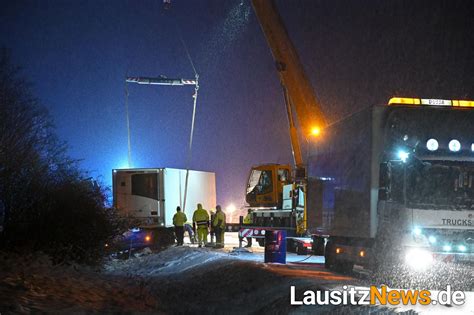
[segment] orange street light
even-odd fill
[[[319,136],[321,131],[320,132],[320,128],[318,127],[313,127],[311,130],[311,135],[314,136]]]

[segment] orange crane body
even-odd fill
[[[284,25],[283,21],[273,0],[252,0],[253,7],[272,54],[284,93],[287,114],[289,125],[289,131],[295,167],[294,177],[289,174],[283,175],[286,169],[287,174],[290,169],[289,165],[267,164],[253,167],[248,181],[246,200],[250,207],[280,209],[284,208],[284,186],[290,184],[294,185],[291,194],[294,200],[294,192],[300,190],[305,194],[306,180],[307,176],[305,162],[302,157],[297,125],[294,118],[294,112],[297,118],[302,136],[306,138],[312,134],[319,133],[327,124],[326,120],[294,46]],[[306,200],[303,206],[304,210],[302,215],[299,215],[300,219],[282,219],[281,223],[296,222],[298,235],[306,231]],[[273,220],[275,214],[270,211],[270,215]],[[296,206],[293,199],[293,213]],[[264,176],[273,179],[270,181],[266,180]]]

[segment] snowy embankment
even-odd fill
[[[18,314],[23,314],[43,312],[53,312],[62,314],[79,313],[94,311],[120,312],[125,311],[141,312],[156,309],[159,302],[159,298],[150,293],[142,279],[122,277],[111,277],[92,269],[78,266],[53,266],[47,256],[39,254],[22,256],[2,253],[0,251],[0,311],[2,315],[11,313]]]
[[[105,264],[104,268],[106,273],[120,275],[139,276],[148,277],[161,276],[173,274],[181,274],[196,267],[206,265],[214,261],[221,260],[232,259],[230,255],[222,252],[192,247],[171,247],[164,251],[150,255],[144,255],[135,259],[125,260],[114,260]]]
[[[289,283],[302,283],[298,278],[282,281],[285,276],[276,274],[262,263],[242,260],[230,254],[213,250],[183,247],[168,249],[162,252],[126,260],[107,262],[102,270],[95,270],[79,266],[53,266],[45,255],[16,255],[0,253],[0,314],[42,312],[79,313],[95,311],[100,312],[131,312],[174,313],[178,312],[243,313],[276,310],[281,306],[289,309]]]
[[[106,313],[126,312],[131,313],[191,313],[257,313],[262,312],[289,313],[298,309],[289,305],[290,286],[295,285],[301,290],[310,287],[314,288],[314,283],[299,273],[292,275],[282,271],[284,266],[268,265],[255,261],[242,259],[245,254],[239,255],[204,248],[200,249],[193,247],[174,247],[161,252],[127,260],[112,260],[107,262],[102,270],[94,270],[79,266],[53,266],[45,255],[8,255],[0,253],[0,314],[42,312],[71,313],[95,312]]]
[[[242,260],[239,256],[204,248],[200,249],[192,247],[175,247],[159,253],[127,261],[112,261],[104,268],[109,275],[133,277],[138,276],[148,280],[149,288],[163,299],[160,309],[168,313],[181,312],[236,313],[250,313],[262,311],[281,311],[285,309],[289,312],[289,289],[290,283],[306,286],[305,281],[297,278],[291,279],[276,273],[264,264],[259,262]]]
[[[373,314],[380,312],[386,314],[414,309],[411,307],[351,306],[290,306],[290,287],[295,285],[297,295],[301,296],[305,290],[333,290],[344,285],[367,286],[359,280],[327,271],[322,265],[306,264],[282,265],[264,263],[251,258],[249,253],[233,254],[213,249],[190,247],[173,247],[164,251],[126,260],[111,260],[106,262],[100,271],[80,266],[53,266],[45,255],[7,255],[0,252],[0,311],[2,315],[12,313],[51,312],[64,314],[97,312],[102,313],[165,313],[256,314],[260,313],[291,314],[361,314],[369,312]],[[446,311],[446,307],[436,309],[420,307],[416,311]]]

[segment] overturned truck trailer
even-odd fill
[[[121,216],[128,218],[147,231],[144,235],[154,245],[166,245],[175,241],[172,232],[172,219],[177,207],[179,205],[190,221],[197,204],[201,203],[206,210],[215,208],[216,198],[215,173],[202,171],[189,170],[185,209],[184,206],[186,175],[187,170],[170,168],[135,168],[133,169],[114,169],[112,173],[113,185],[113,205],[119,212]]]
[[[325,250],[326,266],[332,269],[349,270],[356,264],[372,269],[386,263],[404,263],[416,268],[428,267],[435,259],[455,261],[472,261],[474,248],[474,137],[470,131],[474,123],[474,102],[466,101],[400,98],[392,98],[387,106],[374,106],[361,111],[327,128],[311,159],[310,173],[324,179],[323,198],[323,210],[332,217],[330,226],[325,227],[329,233]]]

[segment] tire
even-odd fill
[[[333,267],[335,263],[335,259],[333,251],[333,246],[331,241],[328,241],[326,245],[325,254],[324,252],[325,262],[325,268],[331,270],[333,270]]]
[[[293,239],[287,239],[287,252],[294,253],[298,252],[297,251],[297,247],[296,249],[295,243]]]
[[[320,237],[315,237],[313,240],[313,254],[317,256],[324,256],[325,251],[324,238]]]
[[[265,245],[265,239],[262,238],[258,238],[257,241],[260,247],[264,247]]]

